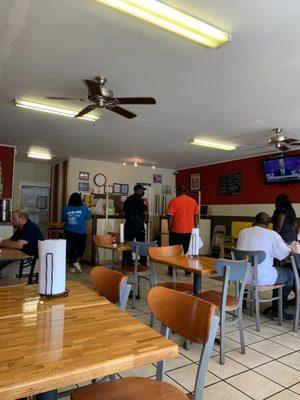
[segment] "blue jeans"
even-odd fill
[[[283,267],[273,267],[276,269],[277,273],[277,278],[275,284],[284,284],[283,289],[283,308],[287,308],[287,299],[292,289],[294,281],[294,276],[290,262],[289,264],[285,264],[285,266]],[[272,303],[272,308],[274,312],[278,310],[278,300],[274,300]],[[278,296],[278,289],[274,289],[276,290],[273,290],[273,297],[274,297]]]

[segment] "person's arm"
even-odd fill
[[[273,230],[277,232],[277,233],[281,231],[286,217],[284,213],[279,213],[277,216],[276,220],[274,225],[276,226],[272,227],[275,229]]]
[[[24,246],[24,245],[28,244],[28,241],[20,239],[21,240],[14,241],[10,239],[6,239],[6,240],[1,241],[1,243],[0,247],[4,248],[13,249],[17,249],[22,250]]]
[[[168,222],[168,228],[169,232],[172,231],[173,219],[173,215],[167,214]]]
[[[199,219],[199,214],[195,214],[194,217],[194,227],[197,228],[198,227]]]
[[[147,209],[146,209],[143,214],[144,223],[148,224],[149,220],[149,213]]]
[[[64,207],[62,211],[61,217],[61,221],[64,222],[66,221],[66,208]]]
[[[280,261],[284,259],[289,255],[291,251],[289,247],[283,240],[279,234],[275,232],[273,232],[272,243],[272,256],[278,260]]]

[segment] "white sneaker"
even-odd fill
[[[70,267],[69,270],[71,273],[75,273],[75,268]]]
[[[73,265],[73,267],[77,269],[78,272],[82,273],[81,264],[80,266],[79,262],[75,262]]]

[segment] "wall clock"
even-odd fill
[[[105,185],[107,180],[105,175],[101,173],[94,175],[94,181],[95,185],[96,185],[100,187],[104,186]]]

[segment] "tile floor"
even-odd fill
[[[241,355],[239,347],[239,337],[237,328],[234,324],[227,328],[225,349],[226,355],[225,365],[221,366],[219,362],[219,348],[215,345],[208,369],[204,394],[204,400],[244,400],[248,399],[259,400],[267,399],[274,400],[300,400],[300,330],[296,333],[292,332],[292,322],[285,322],[280,326],[274,321],[262,316],[260,333],[255,330],[255,320],[245,313],[244,320],[244,326],[246,346],[246,355]],[[180,347],[180,354],[178,358],[166,362],[166,380],[181,389],[186,394],[193,391],[194,382],[201,349],[200,345],[192,344],[190,350],[185,350],[183,346],[184,340],[176,335],[172,335],[170,339],[175,341]],[[128,313],[148,325],[150,317],[149,310],[145,299],[141,298],[133,310],[130,305],[126,308]],[[119,378],[133,375],[154,378],[156,369],[155,365],[151,364],[120,373]],[[85,265],[83,273],[70,276],[70,279],[77,279],[90,287],[88,275],[90,268]],[[213,288],[220,287],[220,283],[211,279],[203,279],[203,290]],[[162,267],[159,270],[159,281],[171,280],[166,275],[166,268]],[[60,390],[60,400],[68,400],[70,387]],[[178,279],[188,281],[192,278],[186,277],[180,270]],[[142,297],[146,296],[148,289],[145,285],[142,289]],[[159,330],[159,323],[155,322],[154,329]]]

